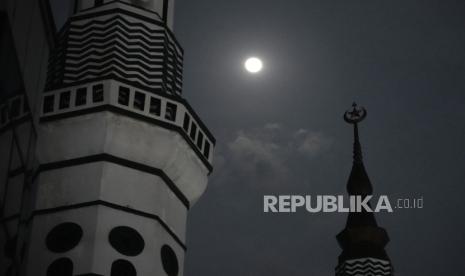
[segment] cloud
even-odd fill
[[[264,128],[264,129],[273,130],[279,130],[281,127],[281,125],[277,123],[269,123],[265,125]]]
[[[299,162],[307,162],[309,158],[313,158],[331,148],[333,139],[321,132],[304,129],[298,129],[296,130],[288,129],[276,123],[268,123],[261,127],[250,129],[237,131],[231,140],[226,143],[226,147],[222,153],[222,171],[226,170],[229,174],[236,178],[245,177],[263,183],[278,182],[282,183],[291,178],[294,172],[292,164]]]
[[[317,132],[309,131],[304,129],[300,129],[295,133],[295,137],[298,141],[298,145],[297,150],[301,153],[306,155],[310,157],[313,157],[317,155],[322,152],[329,150],[333,143],[333,139],[327,136],[321,132]]]
[[[286,169],[280,157],[282,149],[281,146],[274,142],[266,139],[266,136],[240,131],[234,140],[227,145],[230,152],[232,160],[239,167],[249,172],[254,172],[262,175],[273,172],[278,173],[285,173]]]

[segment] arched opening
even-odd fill
[[[56,260],[48,267],[47,272],[47,276],[72,276],[73,274],[73,263],[70,259],[66,258],[61,258]]]
[[[111,276],[135,276],[137,275],[135,267],[128,261],[124,260],[117,260],[113,262],[111,269]]]

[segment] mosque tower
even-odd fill
[[[76,0],[74,13],[59,33],[49,57],[47,79],[44,93],[40,94],[36,150],[38,163],[31,191],[23,195],[20,217],[24,226],[22,236],[26,237],[16,268],[7,272],[22,270],[20,276],[70,276],[75,275],[134,276],[138,275],[169,276],[182,276],[185,255],[186,221],[189,210],[206,189],[208,177],[212,170],[212,158],[215,139],[182,95],[183,50],[172,32],[174,0]]]
[[[354,275],[367,276],[388,276],[393,275],[393,271],[391,262],[385,250],[385,246],[390,241],[386,230],[378,226],[374,214],[365,211],[360,213],[354,212],[349,213],[347,222],[344,230],[337,235],[337,239],[343,251],[340,255],[336,269],[336,276],[350,276]],[[354,102],[352,110],[348,111],[344,114],[344,118],[347,123],[352,124],[354,128],[353,163],[352,168],[347,185],[347,189],[350,196],[360,196],[363,198],[373,194],[373,189],[362,160],[362,153],[358,130],[358,124],[366,117],[367,113],[363,107],[358,107]]]

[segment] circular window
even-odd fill
[[[47,276],[72,276],[73,274],[73,264],[71,260],[67,258],[61,258],[56,260],[48,267],[47,272]]]
[[[124,260],[117,260],[112,264],[111,271],[111,276],[135,276],[137,275],[135,267],[128,261]]]
[[[143,250],[145,246],[144,240],[140,234],[135,230],[129,227],[123,226],[119,226],[112,229],[109,235],[109,241],[112,246],[116,250],[120,253],[127,256],[135,256],[140,254]]]
[[[79,225],[75,223],[68,222],[64,223],[58,225],[51,230],[47,236],[46,241],[47,248],[51,251],[57,253],[63,253],[72,249],[79,243],[82,237],[83,233],[82,229]]]
[[[171,247],[167,245],[164,245],[161,249],[161,258],[163,267],[166,273],[170,276],[174,276],[178,275],[179,270],[179,266],[176,254],[175,253]]]

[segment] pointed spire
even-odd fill
[[[349,110],[344,113],[344,120],[348,123],[353,125],[354,127],[354,135],[353,162],[356,163],[362,163],[363,159],[358,129],[358,123],[362,121],[366,118],[367,113],[364,107],[358,107],[355,101],[352,105],[352,110]]]
[[[375,258],[388,261],[389,259],[384,249],[389,240],[389,238],[385,230],[378,226],[374,214],[370,212],[363,211],[361,212],[353,212],[349,213],[345,229],[337,235],[337,239],[343,251],[339,257],[339,267],[342,267],[347,260],[351,260],[363,258]],[[373,189],[363,163],[362,149],[359,134],[358,124],[366,118],[367,114],[366,110],[353,102],[352,108],[344,113],[344,120],[348,123],[353,125],[354,136],[353,149],[353,161],[352,168],[347,185],[347,189],[350,196],[360,196],[363,198],[373,194]],[[341,273],[336,275],[353,275]]]
[[[360,141],[358,128],[358,124],[366,118],[367,114],[365,108],[357,106],[355,102],[352,105],[352,109],[345,112],[344,115],[344,120],[348,123],[353,125],[354,131],[353,154],[353,164],[352,169],[347,186],[347,189],[350,195],[360,195],[364,196],[372,194],[373,190],[371,183],[365,169],[363,162],[362,150]]]

